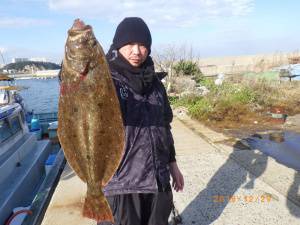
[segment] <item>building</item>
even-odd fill
[[[47,62],[47,59],[43,57],[36,57],[28,59],[31,61],[38,62]]]
[[[35,76],[38,77],[46,77],[44,78],[51,77],[57,77],[58,75],[60,70],[39,70],[35,72]]]
[[[28,61],[30,60],[27,58],[13,58],[12,60],[12,64],[13,63],[21,62]]]

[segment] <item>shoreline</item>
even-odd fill
[[[27,74],[17,74],[11,75],[12,74],[8,75],[9,77],[14,79],[17,80],[33,79],[53,79],[58,78],[58,75],[43,75]]]

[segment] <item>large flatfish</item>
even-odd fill
[[[102,192],[102,188],[111,178],[117,169],[123,153],[124,141],[124,130],[119,103],[106,59],[102,48],[96,39],[91,26],[84,24],[81,20],[77,19],[69,31],[65,47],[65,54],[60,75],[60,86],[59,109],[58,119],[59,121],[58,133],[59,139],[68,162],[79,178],[87,184],[87,191],[85,201],[83,207],[83,216],[100,221],[113,221],[113,217],[107,201]]]

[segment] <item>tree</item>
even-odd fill
[[[200,74],[201,72],[196,62],[194,62],[190,60],[184,60],[182,59],[174,65],[174,69],[177,75],[182,75],[195,76],[196,74]]]
[[[161,71],[168,72],[168,74],[166,88],[167,93],[169,93],[171,89],[172,82],[173,76],[173,67],[175,62],[177,58],[177,49],[175,45],[169,45],[161,49],[159,50],[161,51],[154,50],[153,53],[153,59],[156,66],[158,66],[158,69]]]
[[[188,71],[192,72],[193,79],[195,76],[200,77],[197,75],[202,74],[198,66],[197,62],[199,61],[198,56],[196,59],[194,55],[193,47],[191,45],[189,48],[185,45],[178,46],[174,45],[169,45],[162,47],[158,50],[154,48],[153,55],[153,59],[155,64],[160,71],[168,72],[167,82],[166,87],[167,93],[169,93],[171,89],[174,77],[179,75],[178,71],[176,71],[178,63],[184,66],[183,74],[189,73]],[[185,62],[188,61],[188,63]],[[181,66],[178,67],[181,68]]]

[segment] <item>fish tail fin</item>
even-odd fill
[[[98,222],[107,221],[114,222],[113,216],[109,205],[102,191],[100,189],[96,192],[92,192],[88,190],[86,196],[83,208],[83,216],[92,219],[96,220]]]

